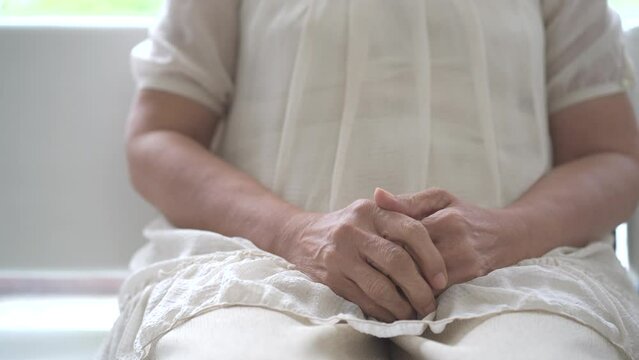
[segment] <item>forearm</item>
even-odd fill
[[[615,226],[631,216],[636,206],[639,195],[639,166],[633,157],[619,153],[607,152],[587,156],[566,163],[555,168],[542,178],[527,192],[519,199],[505,209],[522,222],[525,236],[517,240],[523,243],[518,248],[524,252],[518,255],[522,258],[531,258],[540,256],[558,246],[583,246],[602,237],[613,230]]]
[[[288,218],[300,210],[278,197],[248,175],[238,170],[214,155],[193,139],[172,131],[152,131],[139,136],[129,142],[128,149],[129,166],[132,181],[138,192],[157,208],[177,227],[192,228],[214,231],[229,236],[239,236],[249,239],[259,247],[267,251],[272,251],[276,235]]]

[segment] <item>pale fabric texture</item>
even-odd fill
[[[170,0],[149,38],[132,51],[134,73],[141,88],[159,89],[186,96],[207,106],[223,118],[224,127],[214,152],[260,181],[285,199],[308,210],[326,212],[342,208],[358,198],[370,198],[376,185],[397,193],[417,192],[431,186],[443,187],[467,201],[486,207],[505,206],[517,198],[550,168],[550,143],[547,124],[548,114],[584,100],[624,91],[632,79],[623,52],[618,18],[599,0],[487,0],[480,2],[468,0],[243,0]],[[103,352],[105,358],[138,359],[145,358],[152,344],[176,326],[209,310],[235,305],[259,306],[301,316],[318,325],[345,322],[356,331],[381,337],[421,334],[427,328],[438,334],[454,320],[479,318],[504,312],[535,310],[561,314],[595,330],[627,355],[639,359],[639,303],[607,240],[580,249],[558,248],[541,258],[527,260],[464,284],[455,285],[440,296],[438,310],[423,321],[403,321],[387,324],[365,319],[358,307],[309,279],[284,260],[256,248],[250,241],[203,231],[174,229],[161,218],[145,230],[149,243],[132,259],[133,274],[121,291],[121,315]]]
[[[213,311],[194,318],[162,337],[151,351],[151,358],[157,360],[204,360],[213,359],[264,360],[268,359],[287,360],[420,360],[443,359],[474,360],[497,359],[522,360],[554,360],[577,359],[581,360],[622,359],[623,355],[609,342],[594,330],[561,316],[543,312],[509,312],[486,318],[458,321],[451,325],[449,330],[438,336],[428,332],[423,336],[401,336],[390,339],[384,339],[362,334],[344,324],[330,325],[318,325],[310,323],[307,319],[263,308],[237,306]],[[247,350],[238,353],[238,348]]]
[[[237,306],[217,310],[198,316],[165,335],[151,351],[150,358],[156,360],[206,360],[210,359],[241,360],[321,360],[387,360],[389,353],[388,340],[376,338],[359,332],[344,324],[316,325],[304,318],[258,307],[241,307]]]

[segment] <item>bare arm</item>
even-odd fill
[[[419,222],[407,216],[379,209],[371,200],[360,200],[341,210],[326,214],[310,213],[285,202],[249,176],[209,152],[208,147],[216,128],[216,116],[205,107],[183,97],[159,91],[142,90],[134,105],[127,132],[127,153],[132,181],[137,190],[175,225],[180,227],[210,230],[230,236],[239,236],[249,239],[258,247],[285,258],[315,280],[325,284],[338,294],[360,306],[365,313],[386,321],[426,316],[436,307],[430,284],[439,289],[446,287],[445,267],[441,256]]]
[[[550,128],[553,146],[554,168],[509,208],[527,223],[526,245],[520,247],[526,251],[524,257],[539,256],[553,248],[561,245],[582,246],[603,236],[632,215],[639,198],[639,136],[631,104],[625,94],[618,94],[581,103],[561,111],[550,117]]]
[[[376,204],[387,210],[399,212],[421,220],[445,260],[451,283],[459,283],[484,275],[493,270],[511,265],[523,259],[538,257],[559,246],[571,246],[580,247],[599,239],[632,214],[639,198],[639,135],[630,103],[625,94],[618,94],[584,102],[561,111],[550,118],[550,129],[553,143],[554,167],[513,204],[502,209],[487,209],[463,202],[442,189],[429,189],[420,193],[395,196],[382,191],[375,192]]]
[[[131,179],[138,192],[158,209],[175,225],[179,227],[209,230],[232,236],[240,236],[251,240],[260,248],[271,251],[276,233],[292,215],[300,210],[276,196],[255,180],[209,152],[208,147],[216,129],[217,121],[215,114],[204,106],[180,96],[152,90],[142,90],[136,100],[128,123],[127,136],[127,154]]]

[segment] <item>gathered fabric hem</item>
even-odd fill
[[[540,258],[525,260],[511,267],[500,269],[466,283],[453,285],[438,297],[438,309],[423,319],[385,323],[366,318],[359,307],[335,294],[330,288],[314,281],[285,260],[257,248],[246,239],[228,238],[219,234],[194,230],[151,229],[146,233],[151,242],[137,254],[133,261],[139,268],[124,284],[120,296],[121,313],[102,352],[104,359],[142,360],[147,357],[151,348],[163,335],[187,321],[206,312],[233,306],[261,307],[308,319],[313,325],[345,323],[359,332],[382,338],[388,338],[405,335],[419,336],[428,330],[433,333],[442,333],[447,325],[455,321],[487,317],[507,312],[526,311],[543,311],[567,317],[592,328],[633,359],[639,354],[639,347],[633,334],[639,333],[639,304],[631,292],[632,286],[615,257],[610,245],[605,242],[594,243],[582,249],[558,248]],[[175,248],[175,241],[181,241],[180,254],[169,259],[163,251]]]

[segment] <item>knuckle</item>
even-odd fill
[[[420,199],[416,194],[413,194],[406,196],[405,199],[407,203],[409,209],[413,209],[418,207],[420,204]]]
[[[407,254],[407,252],[400,247],[396,245],[392,245],[387,247],[385,255],[386,260],[388,265],[393,269],[400,270],[405,269],[411,260],[411,256]]]
[[[452,208],[449,213],[450,218],[454,221],[457,222],[462,222],[464,219],[463,215],[460,210],[456,209],[457,208]]]
[[[368,292],[370,297],[374,299],[388,299],[388,296],[390,289],[387,283],[378,279],[370,280],[367,285]]]
[[[464,217],[460,210],[454,208],[450,208],[446,210],[445,214],[443,214],[442,219],[445,222],[450,226],[458,226],[462,225],[465,221]]]
[[[347,221],[343,221],[339,223],[338,223],[336,227],[334,228],[333,233],[333,237],[339,240],[340,239],[345,239],[350,237],[353,233],[355,229],[355,226],[351,223]]]
[[[402,221],[401,225],[400,225],[403,232],[410,234],[421,234],[426,231],[425,230],[423,225],[418,221],[410,219],[411,220],[406,220]]]
[[[449,192],[441,188],[434,187],[428,190],[429,192],[429,196],[436,205],[437,203],[437,207],[443,207],[449,205],[457,199]]]
[[[351,204],[351,208],[352,212],[358,215],[363,215],[370,214],[372,210],[374,210],[375,206],[374,202],[370,200],[366,199],[358,199]]]
[[[370,209],[373,204],[374,203],[370,200],[366,199],[359,199],[354,201],[351,205],[351,209],[352,208],[354,212],[370,210]]]

